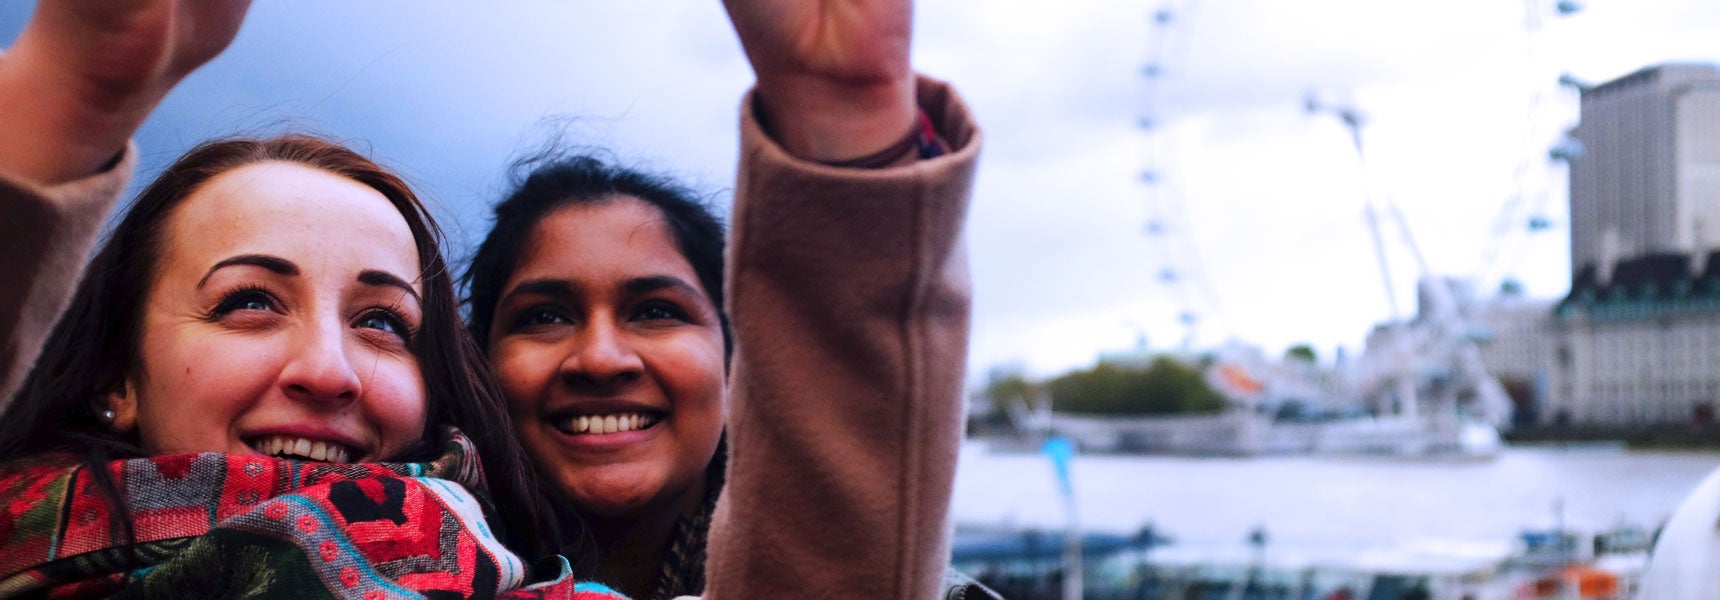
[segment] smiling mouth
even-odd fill
[[[266,456],[293,460],[338,463],[349,463],[351,458],[360,454],[356,450],[335,442],[318,441],[292,436],[273,435],[251,439],[247,443],[251,448]]]
[[[649,429],[662,421],[662,417],[655,414],[640,412],[623,412],[601,415],[552,416],[548,419],[549,423],[558,430],[564,433],[577,436],[603,435]]]

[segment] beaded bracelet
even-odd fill
[[[922,160],[937,157],[947,153],[947,149],[938,136],[934,125],[924,110],[918,110],[916,122],[908,134],[899,141],[877,152],[859,158],[836,161],[820,161],[824,165],[841,168],[868,169],[876,169],[896,165],[912,151],[917,158]]]

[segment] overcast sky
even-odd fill
[[[1597,83],[1664,61],[1720,62],[1720,4],[1689,0],[1589,0],[1575,16],[1557,17],[1548,1],[1213,0],[1126,1],[928,0],[918,4],[916,67],[955,83],[972,105],[987,135],[969,231],[977,290],[971,372],[1013,363],[1041,376],[1091,363],[1100,351],[1130,348],[1143,338],[1155,348],[1243,339],[1275,353],[1292,343],[1311,342],[1327,357],[1339,345],[1356,352],[1370,325],[1392,315],[1364,215],[1364,197],[1395,201],[1432,273],[1479,278],[1489,290],[1505,275],[1523,281],[1532,296],[1558,297],[1569,283],[1564,170],[1546,159],[1546,147],[1575,122],[1575,98],[1554,83],[1561,71]],[[416,1],[276,2],[259,1],[231,49],[176,90],[139,136],[146,179],[191,144],[211,136],[288,129],[322,132],[351,142],[404,172],[435,204],[465,254],[487,226],[486,207],[505,189],[508,162],[553,138],[608,151],[628,164],[674,173],[726,203],[736,158],[736,103],[752,77],[717,1],[513,2],[497,6]],[[1383,240],[1400,312],[1410,312],[1418,269],[1400,228],[1388,221]],[[1365,170],[1338,118],[1302,109],[1307,94],[1364,113]],[[0,2],[0,40],[11,43],[33,3]],[[1523,225],[1531,215],[1549,218],[1555,227],[1531,235]],[[1514,197],[1523,199],[1503,229],[1495,224]],[[1193,338],[1176,315],[1198,313]],[[1160,67],[1151,84],[1141,73],[1148,62]],[[1484,267],[1488,247],[1500,258]]]

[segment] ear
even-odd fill
[[[137,397],[132,382],[128,379],[119,390],[109,394],[106,409],[114,412],[114,420],[107,426],[112,430],[118,432],[129,432],[136,426],[137,412]]]

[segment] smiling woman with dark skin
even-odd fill
[[[743,573],[772,581],[773,597],[832,595],[933,598],[948,554],[941,525],[922,528],[915,520],[944,518],[955,416],[939,404],[959,390],[960,363],[945,362],[965,344],[949,335],[965,328],[965,299],[952,237],[960,220],[945,195],[951,167],[971,158],[978,137],[946,87],[916,79],[907,62],[912,4],[899,0],[806,3],[737,0],[725,3],[759,81],[743,107],[743,166],[737,195],[735,261],[725,296],[722,226],[694,194],[663,178],[580,157],[541,162],[495,207],[496,221],[465,274],[473,335],[486,347],[521,437],[553,501],[578,511],[591,539],[599,553],[594,576],[634,597],[652,600],[699,593]],[[772,570],[740,569],[723,555],[738,545]],[[735,461],[726,465],[720,449],[727,423]],[[723,521],[723,505],[762,517]],[[726,309],[735,315],[732,344]],[[802,221],[764,216],[793,213]]]
[[[729,337],[721,299],[723,231],[716,218],[688,192],[664,180],[581,156],[538,165],[496,209],[497,220],[466,273],[473,333],[486,346],[522,440],[557,499],[579,512],[601,557],[595,576],[637,598],[652,599],[699,593],[703,585],[704,548],[711,508],[722,481],[718,448],[724,426],[725,376]]]

